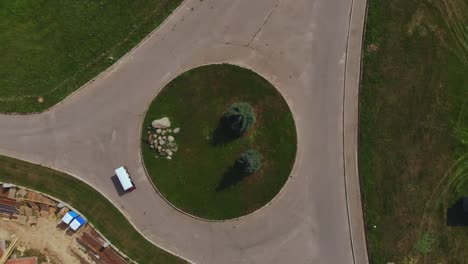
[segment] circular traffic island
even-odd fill
[[[267,81],[253,71],[229,64],[220,64],[199,67],[184,73],[167,84],[150,105],[145,117],[142,132],[142,152],[144,164],[151,179],[160,194],[171,204],[181,210],[196,217],[212,220],[223,220],[236,218],[253,212],[271,201],[279,192],[289,177],[295,160],[297,144],[295,125],[292,114],[286,102],[279,92]]]

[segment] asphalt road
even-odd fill
[[[351,137],[350,157],[345,159],[345,128],[354,136],[357,130],[357,116],[352,112],[347,121],[344,106],[349,104],[352,111],[356,111],[361,39],[365,0],[223,0],[187,0],[164,24],[137,47],[108,70],[58,105],[41,114],[21,116],[13,115],[0,115],[0,153],[47,166],[69,173],[91,184],[115,203],[140,231],[154,243],[195,263],[322,263],[339,264],[367,262],[357,174],[351,180],[354,184],[351,194],[346,192],[350,180],[345,172],[345,160],[354,165],[355,136]],[[219,223],[196,220],[173,209],[154,191],[139,159],[140,128],[146,108],[161,88],[180,73],[199,65],[227,62],[251,68],[274,84],[284,96],[294,114],[298,136],[298,155],[291,177],[281,193],[265,208],[239,220]],[[127,166],[138,187],[136,191],[122,196],[118,195],[111,181],[114,169],[121,165]],[[346,103],[345,95],[351,91],[351,102]],[[348,37],[352,37],[353,43],[348,43]]]

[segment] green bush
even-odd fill
[[[416,251],[423,254],[427,254],[431,252],[435,241],[434,237],[429,233],[427,232],[425,232],[419,239],[416,243],[415,246]]]
[[[237,167],[244,173],[247,174],[251,174],[258,170],[261,166],[262,156],[258,151],[251,149],[246,151],[245,151],[236,162]]]
[[[240,103],[235,103],[230,106],[228,110],[224,113],[223,120],[226,128],[232,133],[237,136],[240,136],[250,130],[254,123],[256,119],[253,107],[249,104],[244,102],[238,102]]]

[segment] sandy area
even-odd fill
[[[48,218],[38,218],[37,225],[22,225],[12,221],[3,219],[0,219],[0,239],[7,240],[11,240],[13,233],[20,237],[19,241],[17,246],[16,257],[21,257],[21,251],[32,249],[40,252],[45,255],[48,260],[46,263],[60,263],[67,264],[94,263],[86,254],[81,246],[77,243],[75,238],[76,234],[67,234],[66,231],[56,227],[56,225],[59,220],[52,217]],[[81,262],[77,254],[86,260],[86,261]]]

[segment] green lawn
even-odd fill
[[[100,231],[117,247],[134,260],[142,264],[165,263],[184,263],[186,262],[157,247],[150,243],[137,232],[120,212],[104,197],[91,187],[69,175],[40,166],[0,155],[0,181],[12,183],[20,185],[46,193],[58,198],[70,204],[83,214]]]
[[[178,77],[166,86],[151,104],[144,121],[142,148],[145,165],[159,192],[174,205],[188,213],[207,219],[228,219],[238,217],[252,212],[269,202],[282,188],[290,174],[296,156],[296,134],[294,121],[288,106],[283,98],[271,84],[252,71],[235,66],[225,64],[200,67],[187,72]],[[222,114],[233,102],[248,101],[255,109],[257,120],[251,131],[239,139],[223,144],[214,144],[215,132]],[[181,131],[176,137],[179,149],[172,160],[157,158],[147,142],[147,127],[153,120],[167,115],[173,123],[172,127],[180,127]],[[226,188],[218,188],[223,180],[228,178],[231,167],[242,152],[250,148],[258,150],[263,156],[263,165],[259,171]]]
[[[134,46],[161,23],[183,0],[102,0],[54,1],[34,0],[0,1],[0,112],[34,112],[46,109],[57,103],[108,67]],[[39,97],[43,97],[43,104],[38,101]]]
[[[465,263],[468,259],[468,227],[447,226],[447,211],[461,195],[468,195],[468,49],[468,2],[460,0],[447,1],[443,0],[426,1],[406,0],[369,0],[369,11],[364,50],[364,68],[360,99],[360,171],[363,182],[364,201],[369,249],[372,263],[408,263],[411,258],[421,263]]]

